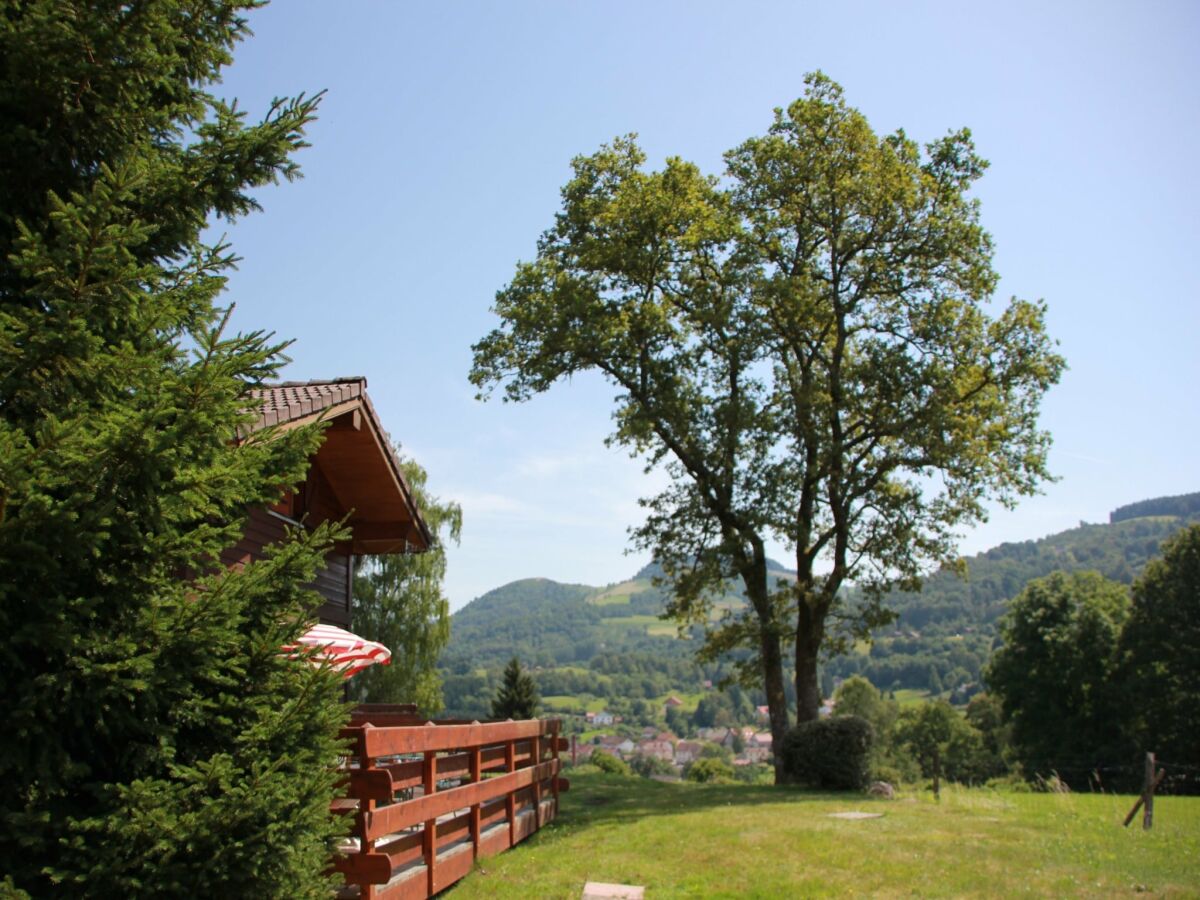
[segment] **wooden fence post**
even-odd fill
[[[560,788],[558,774],[560,766],[556,765],[551,784],[554,805],[552,810],[556,818],[559,811],[559,801]],[[559,758],[559,720],[551,720],[551,740],[553,749],[552,758],[557,762]],[[572,740],[572,762],[574,763],[574,734]]]
[[[1152,828],[1155,779],[1155,754],[1148,752],[1145,756],[1143,794],[1144,799],[1143,810],[1143,829],[1148,830]]]
[[[1165,776],[1165,769],[1160,769],[1155,774],[1155,753],[1148,752],[1145,759],[1144,778],[1142,792],[1123,822],[1123,827],[1128,827],[1140,808],[1144,805],[1143,828],[1148,830],[1152,827],[1153,805],[1153,798],[1154,792]]]
[[[427,896],[432,896],[435,892],[435,874],[437,851],[437,822],[434,818],[424,821],[423,844],[423,853],[426,867],[427,883]],[[428,797],[436,792],[436,771],[437,751],[425,751],[423,765],[423,778],[424,796]]]
[[[470,823],[470,833],[473,846],[473,859],[479,859],[479,847],[481,836],[481,803],[476,803],[471,806]],[[471,750],[470,771],[472,783],[478,784],[482,779],[482,748],[477,744]]]
[[[376,803],[375,799],[359,799],[359,812],[356,816],[356,830],[359,841],[359,854],[371,854],[374,850],[374,840],[368,837],[368,821],[371,812],[375,809]],[[373,757],[366,756],[366,731],[372,726],[366,725],[360,729],[357,739],[356,752],[358,756],[360,770],[369,771],[375,769],[377,760]],[[368,884],[360,887],[360,900],[374,900],[376,893],[376,885]]]
[[[506,796],[505,802],[509,828],[509,847],[515,846],[516,841],[516,832],[515,791],[509,790]],[[509,738],[505,744],[505,754],[506,772],[516,772],[516,742],[515,738]]]

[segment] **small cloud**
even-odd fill
[[[1110,461],[1089,455],[1062,450],[1056,450],[1057,454],[1066,457],[1096,464],[1103,465],[1108,465]]]

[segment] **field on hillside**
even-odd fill
[[[1002,793],[981,789],[946,789],[939,804],[927,793],[907,793],[893,801],[765,787],[673,784],[605,776],[586,769],[574,772],[557,821],[514,850],[482,861],[449,895],[455,900],[474,898],[578,898],[586,880],[645,885],[647,898],[672,897],[928,896],[1101,897],[1140,894],[1169,897],[1200,897],[1200,798],[1157,797],[1154,829],[1120,827],[1133,799],[1123,795]],[[882,812],[882,818],[851,820],[830,818],[831,812]]]

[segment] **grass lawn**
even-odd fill
[[[929,690],[906,689],[901,689],[894,692],[896,700],[901,708],[917,706],[929,700],[930,696]]]
[[[1157,797],[1153,831],[1120,827],[1133,799],[1126,796],[1025,794],[961,789],[944,790],[940,804],[927,793],[903,793],[894,801],[766,787],[670,784],[600,775],[587,769],[571,772],[571,790],[562,796],[561,814],[554,823],[510,852],[484,860],[448,895],[453,898],[579,898],[585,880],[646,885],[646,897],[697,897],[928,896],[939,897],[1107,897],[1142,893],[1170,897],[1200,897],[1200,798]],[[884,817],[854,821],[829,818],[830,812],[876,811]]]
[[[596,605],[629,605],[631,594],[649,587],[648,583],[636,581],[627,581],[612,586],[600,593],[590,596],[586,602]]]

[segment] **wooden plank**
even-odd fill
[[[431,895],[445,889],[459,880],[471,871],[474,859],[470,846],[461,845],[439,856],[435,875],[431,880]]]
[[[421,858],[422,850],[423,836],[421,832],[411,832],[391,841],[382,844],[376,851],[387,856],[393,872],[412,862]]]
[[[416,715],[418,711],[416,703],[360,703],[351,711],[352,717],[376,713],[391,714],[401,714]]]
[[[505,798],[500,798],[479,805],[480,813],[480,833],[497,823],[505,822],[507,816]]]
[[[363,815],[366,832],[372,839],[397,832],[404,828],[499,797],[527,787],[535,781],[554,776],[557,771],[557,760],[551,760],[534,767],[529,767],[478,782],[379,808]]]
[[[470,837],[471,812],[468,810],[452,818],[439,820],[436,825],[437,843],[438,848]]]
[[[333,868],[343,874],[347,883],[360,885],[371,884],[385,884],[392,878],[393,862],[386,853],[359,853],[355,852],[343,857],[336,857],[333,862]]]
[[[458,750],[525,739],[542,734],[547,725],[539,719],[496,723],[463,725],[437,725],[421,727],[381,728],[363,725],[366,756],[375,757],[437,751]]]
[[[513,826],[513,844],[517,843],[531,835],[538,830],[537,823],[537,819],[535,811],[530,809],[517,814]]]
[[[369,799],[386,802],[391,802],[396,789],[391,775],[388,771],[380,769],[371,769],[367,770],[352,770],[349,774],[348,785],[349,789],[348,796],[355,799]]]
[[[405,872],[394,881],[385,886],[375,888],[374,897],[378,900],[424,900],[428,897],[427,888],[427,883],[423,867],[418,867],[408,872]]]
[[[486,831],[481,837],[478,853],[480,859],[505,851],[511,847],[508,826],[494,827]]]
[[[393,787],[393,792],[423,784],[423,763],[415,760],[401,763],[391,763],[380,766],[378,768],[389,773]]]

